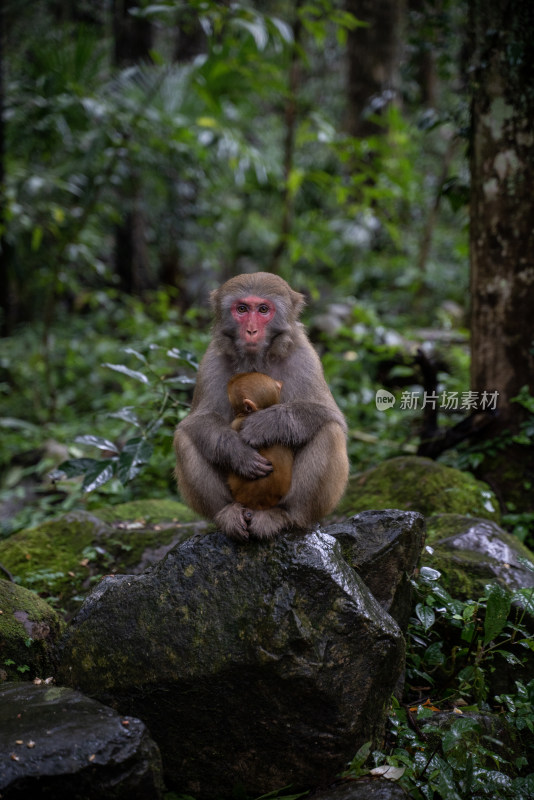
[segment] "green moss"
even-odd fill
[[[342,513],[352,514],[365,510],[377,510],[390,508],[417,511],[427,516],[437,513],[457,513],[499,521],[500,515],[497,500],[487,485],[477,480],[470,474],[445,466],[430,459],[413,456],[395,458],[384,462],[376,468],[351,478],[346,494],[338,508]]]
[[[0,671],[2,678],[12,680],[31,679],[37,676],[48,677],[52,671],[51,660],[49,656],[49,648],[57,639],[61,631],[62,624],[58,616],[50,606],[35,593],[0,578]]]
[[[88,514],[77,512],[39,525],[34,528],[18,532],[0,543],[0,562],[24,585],[44,593],[60,595],[67,590],[81,589],[89,575],[88,566],[83,564],[86,549],[105,535],[106,527],[102,521]]]
[[[155,524],[169,522],[177,522],[186,523],[200,519],[195,513],[182,503],[175,501],[163,499],[147,499],[134,501],[114,506],[109,506],[92,510],[95,516],[108,523],[129,520],[141,520],[148,524]]]
[[[194,532],[193,513],[180,503],[170,501],[149,500],[134,502],[99,510],[94,514],[74,512],[17,533],[0,543],[0,561],[15,577],[18,583],[37,591],[42,595],[54,599],[54,603],[69,614],[78,608],[84,596],[100,578],[102,574],[138,572],[164,556],[170,546],[183,540]]]

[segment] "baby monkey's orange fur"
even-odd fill
[[[231,472],[228,477],[228,483],[234,500],[246,508],[253,510],[264,510],[276,506],[289,490],[292,477],[293,453],[291,449],[285,446],[276,444],[259,450],[260,454],[271,462],[273,470],[269,475],[252,480],[248,480]],[[232,423],[232,428],[238,431],[246,415],[279,403],[282,384],[263,373],[250,372],[235,375],[228,382],[228,396],[236,417]]]

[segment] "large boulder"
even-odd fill
[[[89,596],[68,629],[59,649],[59,680],[144,721],[160,746],[168,785],[198,798],[229,797],[238,789],[253,796],[290,784],[311,787],[333,780],[363,743],[381,738],[388,701],[403,668],[404,644],[400,629],[345,560],[340,546],[333,537],[318,532],[283,536],[269,543],[236,544],[218,533],[194,537],[171,551],[161,562],[142,575],[106,577]]]
[[[161,760],[157,746],[148,735],[145,725],[137,719],[119,716],[115,711],[68,688],[18,683],[0,687],[0,794],[3,800],[25,800],[31,798],[58,800],[158,800],[163,790]]]
[[[452,468],[430,459],[416,456],[401,456],[383,462],[375,468],[351,477],[346,493],[337,510],[350,515],[363,510],[376,510],[393,508],[419,512],[428,517],[435,513],[458,513],[500,521],[499,505],[495,496],[487,484],[477,480],[469,473]]]

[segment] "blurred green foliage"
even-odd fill
[[[74,14],[57,15],[53,3],[27,4],[25,16],[8,2],[9,39],[6,72],[6,210],[4,239],[9,251],[9,273],[20,324],[0,344],[2,526],[6,533],[75,504],[93,505],[173,492],[171,437],[175,424],[186,412],[192,388],[175,379],[194,378],[194,367],[171,354],[186,350],[199,360],[209,339],[208,290],[237,272],[273,268],[309,297],[305,320],[323,359],[327,379],[348,420],[353,471],[416,447],[420,411],[376,409],[375,392],[385,384],[399,398],[403,389],[417,390],[421,378],[413,362],[417,345],[425,345],[445,367],[439,372],[440,386],[462,391],[468,388],[464,314],[468,284],[465,188],[467,173],[462,139],[467,103],[452,87],[458,76],[457,49],[437,33],[440,25],[459,32],[464,13],[453,2],[444,3],[440,20],[412,18],[411,49],[419,31],[436,46],[443,83],[440,107],[432,110],[417,105],[413,62],[406,56],[403,78],[404,110],[392,105],[377,119],[377,135],[354,140],[344,131],[344,52],[347,31],[359,23],[332,0],[316,0],[299,6],[301,32],[297,42],[291,8],[274,2],[261,7],[196,0],[184,5],[167,0],[135,10],[138,19],[151,22],[155,35],[150,57],[125,68],[112,65],[113,35],[108,12],[97,7],[81,23]],[[144,288],[136,297],[123,293],[115,262],[115,231],[134,207],[141,212],[148,265]],[[176,30],[201,38],[197,56],[181,59],[175,53]],[[53,484],[46,477],[68,458],[69,479]],[[288,107],[294,110],[293,142],[288,160]],[[167,263],[173,264],[173,282],[164,282]],[[80,472],[93,491],[82,495]],[[442,185],[444,160],[448,164],[446,185]],[[296,63],[300,80],[290,81]]]

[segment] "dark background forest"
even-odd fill
[[[334,394],[348,421],[352,471],[356,473],[402,452],[428,455],[487,479],[503,506],[507,527],[531,545],[534,538],[533,442],[534,172],[534,9],[530,2],[438,0],[320,0],[245,4],[203,0],[158,2],[4,1],[2,11],[0,163],[1,267],[0,277],[1,521],[4,536],[72,507],[92,507],[139,497],[175,497],[171,442],[174,425],[187,413],[197,365],[209,338],[208,291],[236,273],[259,270],[275,271],[308,297],[305,320]],[[394,407],[377,408],[376,391],[392,392]],[[53,471],[69,458],[67,472]]]

